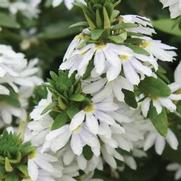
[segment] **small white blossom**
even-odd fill
[[[168,85],[171,91],[171,95],[167,97],[158,97],[156,98],[146,97],[141,104],[141,109],[144,116],[145,117],[147,117],[147,115],[152,101],[154,107],[155,107],[158,114],[160,114],[162,111],[163,107],[167,109],[171,112],[177,111],[176,110],[176,106],[174,102],[174,101],[178,101],[181,100],[181,94],[177,93],[176,93],[179,89],[180,91],[181,86],[181,85],[180,85],[176,83],[171,83],[173,84]]]
[[[150,19],[148,18],[136,15],[124,15],[120,17],[123,18],[123,22],[126,23],[133,23],[139,26],[135,28],[128,28],[127,31],[131,32],[144,34],[147,35],[151,35],[156,32],[155,31],[153,28],[153,26]]]
[[[174,59],[175,61],[175,56],[177,55],[173,50],[177,49],[176,48],[172,46],[167,45],[163,43],[159,40],[154,40],[149,37],[144,37],[144,38],[140,46],[141,47],[148,51],[152,56],[159,60],[163,61],[172,62]]]
[[[166,137],[161,136],[150,123],[150,130],[147,135],[145,139],[144,146],[144,150],[146,151],[152,147],[153,146],[155,146],[155,150],[158,155],[161,155],[163,152],[166,145],[166,143],[168,143],[172,149],[177,150],[178,146],[178,141],[175,135],[171,129],[169,129]]]

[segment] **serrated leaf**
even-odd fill
[[[145,95],[150,96],[154,98],[155,97],[168,97],[171,93],[171,91],[167,84],[160,79],[157,79],[152,77],[148,77],[146,78],[142,81],[140,82],[139,87],[139,88]]]
[[[168,128],[168,122],[166,110],[163,108],[162,112],[159,114],[157,113],[156,108],[152,105],[151,104],[150,109],[148,115],[148,119],[149,117],[157,131],[161,134],[159,135],[166,136],[167,136]]]

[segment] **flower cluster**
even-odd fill
[[[3,126],[12,124],[12,122],[16,125],[18,120],[26,120],[26,108],[28,104],[28,99],[31,95],[35,86],[41,84],[42,82],[41,78],[38,75],[39,69],[36,67],[38,62],[38,59],[34,59],[29,62],[29,64],[23,53],[17,53],[9,46],[0,44],[0,49],[0,127],[4,127]]]
[[[113,169],[119,169],[125,164],[131,168],[136,170],[136,163],[134,157],[140,156],[145,156],[145,152],[154,145],[157,154],[162,154],[167,142],[175,151],[178,147],[178,142],[176,137],[172,130],[168,127],[168,121],[167,117],[169,112],[175,112],[177,101],[181,100],[181,96],[179,92],[181,86],[177,81],[169,85],[166,84],[164,72],[160,66],[158,61],[169,62],[175,60],[176,53],[174,52],[175,48],[167,45],[157,40],[153,40],[151,37],[155,32],[149,19],[140,16],[132,15],[119,15],[119,12],[115,10],[117,3],[112,0],[97,1],[92,0],[77,4],[83,9],[86,21],[72,26],[86,24],[87,26],[71,43],[65,55],[58,74],[51,72],[51,77],[45,85],[44,96],[35,107],[30,116],[32,120],[28,125],[26,139],[31,141],[35,145],[43,152],[52,152],[57,155],[64,165],[69,166],[74,164],[85,173],[94,173],[95,169],[103,170],[105,162]],[[82,177],[81,172],[79,172],[79,177]],[[95,7],[93,3],[97,3]]]
[[[158,40],[154,40],[152,36],[156,33],[149,19],[138,15],[120,15],[116,8],[120,1],[112,0],[87,0],[81,1],[65,0],[65,4],[69,10],[75,4],[82,9],[86,21],[75,23],[72,27],[81,26],[82,32],[76,36],[70,44],[61,63],[58,73],[50,72],[50,77],[44,84],[38,74],[39,70],[37,67],[38,59],[34,59],[28,62],[24,54],[15,52],[10,46],[0,44],[0,127],[13,126],[0,134],[0,180],[29,181],[77,181],[101,181],[96,178],[96,170],[102,171],[110,169],[110,173],[122,170],[127,166],[134,170],[138,168],[136,159],[147,156],[147,151],[153,147],[158,155],[163,154],[167,144],[173,150],[178,150],[179,142],[171,126],[171,116],[181,116],[177,109],[181,99],[181,83],[180,79],[181,69],[181,63],[176,70],[173,84],[167,78],[165,69],[160,65],[165,62],[173,62],[176,58],[175,47],[167,45]],[[39,0],[27,1],[12,1],[4,0],[0,6],[9,9],[11,13],[15,14],[20,10],[26,17],[33,17],[38,15],[39,11],[38,7],[43,1]],[[181,167],[179,163],[168,164],[167,170],[176,171],[176,180],[181,178]],[[63,0],[53,0],[49,2],[55,7],[61,4]],[[31,113],[27,115],[26,111],[27,107]],[[25,124],[20,124],[23,119]]]

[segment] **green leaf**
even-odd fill
[[[85,100],[85,96],[81,94],[75,94],[76,95],[72,95],[70,98],[70,100],[78,102],[81,102]]]
[[[128,47],[131,48],[134,52],[138,54],[142,54],[148,56],[150,55],[149,52],[148,52],[144,49],[140,47],[135,45],[127,44]]]
[[[127,32],[125,32],[121,34],[116,36],[111,36],[107,37],[110,38],[108,39],[115,43],[119,44],[124,42],[127,38]]]
[[[5,181],[19,181],[19,180],[18,176],[13,173],[12,174],[8,174],[5,179]]]
[[[104,21],[104,29],[110,29],[111,26],[109,16],[107,11],[105,7],[103,7],[103,11]]]
[[[68,106],[68,107],[66,111],[66,112],[70,119],[72,119],[75,114],[79,112],[79,110],[77,106],[75,105],[72,105]]]
[[[125,103],[134,108],[137,108],[138,105],[136,99],[134,92],[124,89],[121,91],[123,91],[125,98],[124,97]]]
[[[84,146],[83,150],[83,154],[86,159],[86,160],[90,160],[92,158],[93,154],[92,150],[91,149],[87,144],[86,146]]]
[[[25,165],[19,165],[18,168],[27,178],[29,174],[28,173],[27,166]]]
[[[168,97],[171,93],[171,91],[167,84],[160,79],[157,79],[152,77],[148,77],[146,78],[139,84],[139,88],[145,95],[150,96],[154,98],[161,97]]]
[[[10,28],[16,28],[14,29],[20,28],[20,26],[13,17],[14,16],[11,16],[8,14],[0,12],[0,26]]]
[[[68,117],[66,113],[64,112],[60,112],[62,113],[58,114],[54,121],[52,126],[51,129],[52,130],[54,130],[60,128],[68,122]]]
[[[102,35],[104,31],[104,29],[96,29],[92,31],[91,32],[91,38],[94,40],[98,40]]]
[[[157,131],[161,134],[159,135],[166,136],[167,136],[168,128],[168,122],[166,110],[163,108],[162,112],[159,114],[157,113],[156,108],[152,105],[151,104],[150,109],[148,115],[148,116],[152,122]]]
[[[8,103],[8,104],[16,107],[20,107],[21,105],[17,94],[13,89],[9,87],[10,94],[8,95],[0,95],[0,101],[3,102]]]
[[[87,27],[88,25],[89,24],[85,21],[80,21],[82,22],[75,23],[70,26],[70,28],[81,27]]]
[[[175,20],[167,19],[161,19],[159,20],[153,21],[153,24],[155,27],[156,28],[159,30],[169,34],[174,35],[181,37],[181,30],[179,28],[179,24],[175,25]]]
[[[101,27],[102,26],[102,22],[100,13],[99,9],[96,9],[96,23],[98,27]]]

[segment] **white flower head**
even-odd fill
[[[89,44],[84,47],[80,49],[75,49],[75,50],[69,58],[68,58],[61,64],[60,69],[65,70],[69,70],[72,74],[76,69],[77,71],[79,76],[83,76],[85,73],[87,69],[87,67],[90,61],[94,61],[95,71],[98,75],[103,75],[101,74],[106,73],[106,76],[109,82],[117,78],[120,74],[123,70],[123,72],[125,76],[132,84],[137,85],[140,81],[140,77],[143,73],[143,75],[151,76],[152,74],[151,65],[154,64],[154,59],[152,63],[152,58],[148,56],[134,53],[133,50],[127,47],[122,45],[117,45],[112,43],[108,43],[106,44],[99,45],[93,44]],[[145,63],[146,62],[150,65],[146,65]]]
[[[155,146],[155,150],[158,155],[161,155],[163,152],[167,142],[171,148],[175,150],[177,150],[178,146],[178,141],[174,133],[171,129],[169,129],[167,134],[166,137],[161,136],[150,123],[150,131],[148,131],[147,136],[145,138],[144,146],[144,150],[146,151],[152,147],[153,146]]]
[[[144,37],[142,42],[140,46],[141,47],[143,48],[147,51],[154,57],[159,60],[169,62],[173,62],[171,61],[175,60],[175,56],[177,55],[176,52],[173,51],[177,49],[176,48],[172,46],[167,45],[158,40],[154,40],[149,37]]]
[[[152,103],[154,107],[155,107],[158,114],[160,114],[162,111],[163,107],[167,109],[171,112],[177,111],[176,110],[176,106],[174,102],[174,101],[178,101],[181,100],[181,94],[177,93],[178,89],[179,91],[181,87],[181,85],[180,85],[176,83],[171,83],[173,84],[168,85],[171,91],[171,95],[167,97],[160,97],[154,98],[148,97],[143,100],[143,102],[141,102],[141,109],[144,116],[145,117],[147,117],[148,112],[151,104]]]
[[[139,26],[135,28],[128,28],[127,31],[131,32],[144,34],[147,35],[151,35],[156,32],[155,31],[153,28],[153,26],[150,19],[148,18],[136,15],[124,15],[120,17],[123,18],[123,22],[126,23],[133,23]]]

